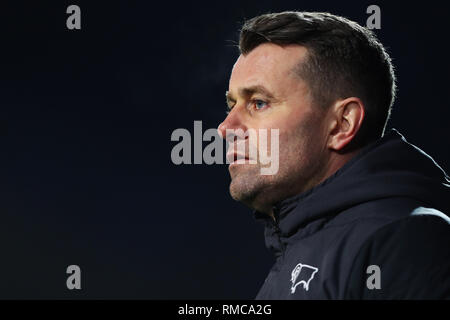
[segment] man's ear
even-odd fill
[[[332,106],[329,114],[331,118],[329,122],[330,123],[329,132],[328,147],[336,151],[341,150],[354,139],[361,126],[365,116],[364,106],[361,100],[355,97],[351,97],[343,100],[339,100]]]

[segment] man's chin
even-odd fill
[[[262,196],[262,192],[256,187],[252,189],[247,186],[244,187],[231,184],[230,187],[230,194],[233,199],[243,204],[253,210],[257,210],[263,212],[265,211],[261,208],[265,208],[265,197]]]
[[[256,197],[261,186],[257,187],[263,182],[260,180],[259,171],[258,167],[253,169],[240,167],[236,167],[234,168],[230,168],[230,174],[232,179],[229,190],[231,195],[234,200],[238,201],[250,206],[250,205]],[[245,166],[250,166],[248,165],[242,165]]]
[[[250,207],[252,207],[252,200],[253,198],[251,193],[243,191],[242,189],[233,188],[233,186],[230,186],[230,194],[232,198],[236,201],[240,202]]]

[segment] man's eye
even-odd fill
[[[268,105],[269,104],[264,101],[260,100],[254,100],[253,103],[253,105],[256,107],[254,108],[258,110],[262,109]]]

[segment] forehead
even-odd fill
[[[246,55],[240,55],[233,68],[230,80],[230,90],[233,85],[249,85],[265,83],[265,85],[274,85],[277,83],[282,85],[282,82],[294,79],[294,75],[293,70],[305,57],[307,53],[307,48],[297,45],[291,45],[282,47],[274,44],[266,43],[258,46]]]

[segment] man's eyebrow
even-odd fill
[[[261,94],[269,98],[274,98],[274,96],[268,89],[261,85],[255,85],[253,86],[241,88],[238,91],[241,96],[247,97],[251,96],[256,93],[259,94]]]
[[[246,87],[238,89],[239,95],[244,97],[247,98],[253,95],[254,94],[261,94],[271,99],[275,99],[274,96],[268,89],[261,85],[253,85],[255,86]],[[229,91],[226,91],[226,100],[228,105],[230,105],[230,103],[236,102],[236,100]]]

